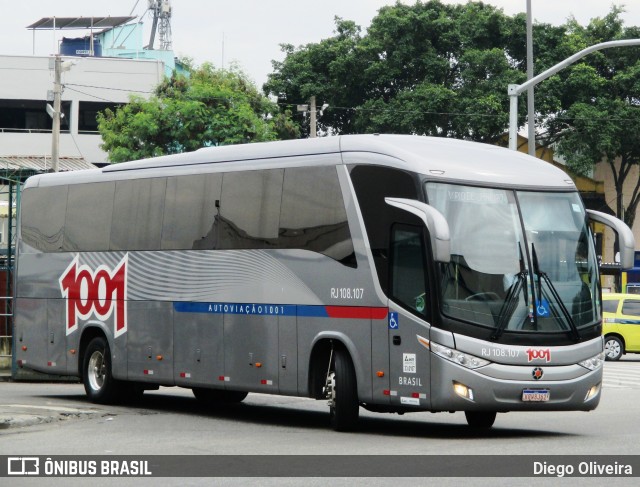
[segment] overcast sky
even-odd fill
[[[354,21],[365,30],[381,6],[396,3],[390,0],[172,0],[172,32],[173,48],[177,55],[189,56],[199,64],[208,60],[218,66],[235,62],[261,87],[271,69],[271,60],[283,60],[279,45],[285,43],[300,45],[315,42],[333,35],[335,15]],[[51,31],[39,31],[35,33],[35,44],[33,32],[25,27],[43,17],[144,15],[149,0],[22,0],[0,0],[0,55],[48,55],[56,52],[57,41]],[[640,25],[640,0],[532,0],[532,10],[535,21],[560,24],[573,15],[584,26],[592,17],[602,17],[608,13],[612,5],[624,5],[627,10],[623,17],[626,25]],[[490,0],[485,2],[503,8],[508,15],[526,11],[526,0]],[[84,35],[83,31],[65,31],[57,36],[78,37]],[[151,22],[147,15],[145,25],[148,33]],[[458,0],[442,0],[446,3],[466,3]],[[403,3],[412,4],[414,0],[404,0]]]

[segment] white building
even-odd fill
[[[131,93],[147,97],[165,76],[164,63],[156,60],[126,59],[95,57],[63,57],[63,62],[70,68],[62,74],[62,110],[65,115],[61,123],[60,146],[60,156],[80,156],[90,163],[107,163],[106,153],[100,149],[101,139],[97,131],[96,112],[128,102]],[[53,57],[0,56],[0,68],[2,72],[0,79],[0,157],[24,156],[39,157],[45,162],[50,159],[52,146],[51,119],[47,113],[48,93],[54,89]]]

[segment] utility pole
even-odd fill
[[[304,119],[306,120],[307,113],[309,113],[310,119],[310,123],[309,138],[317,138],[317,113],[316,96],[311,96],[309,100],[309,104],[303,104],[297,105],[297,112],[303,112]],[[329,107],[329,104],[325,103],[321,107],[319,115],[322,116],[324,111]]]
[[[311,95],[310,100],[310,138],[317,138],[317,124],[316,101],[316,97]]]
[[[532,156],[536,156],[535,143],[536,136],[535,127],[534,89],[534,86],[530,86],[527,90],[527,103],[528,115],[527,119],[528,123],[528,154]],[[527,9],[526,30],[527,44],[526,48],[527,54],[527,80],[534,78],[533,51],[532,15],[531,0],[527,0]]]
[[[62,60],[60,55],[56,55],[54,65],[54,88],[53,93],[54,97],[53,104],[53,112],[49,114],[52,116],[52,167],[54,172],[59,172],[59,150],[61,107],[61,90],[62,92],[61,82]]]

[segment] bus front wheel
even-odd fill
[[[327,393],[329,400],[331,425],[335,431],[348,431],[354,428],[357,422],[359,414],[359,405],[357,393],[357,385],[355,372],[353,363],[347,351],[343,349],[337,349],[334,353],[334,360],[327,381]]]
[[[112,373],[110,350],[107,341],[104,337],[99,336],[92,339],[86,349],[83,362],[83,381],[85,390],[87,395],[92,402],[103,404],[115,402],[118,397],[119,390],[117,381],[113,378]]]
[[[489,411],[465,411],[465,415],[467,422],[470,427],[487,429],[492,427],[495,421],[497,413]]]

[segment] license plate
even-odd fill
[[[522,395],[522,401],[529,402],[544,402],[549,401],[550,397],[550,391],[546,389],[524,389]]]

